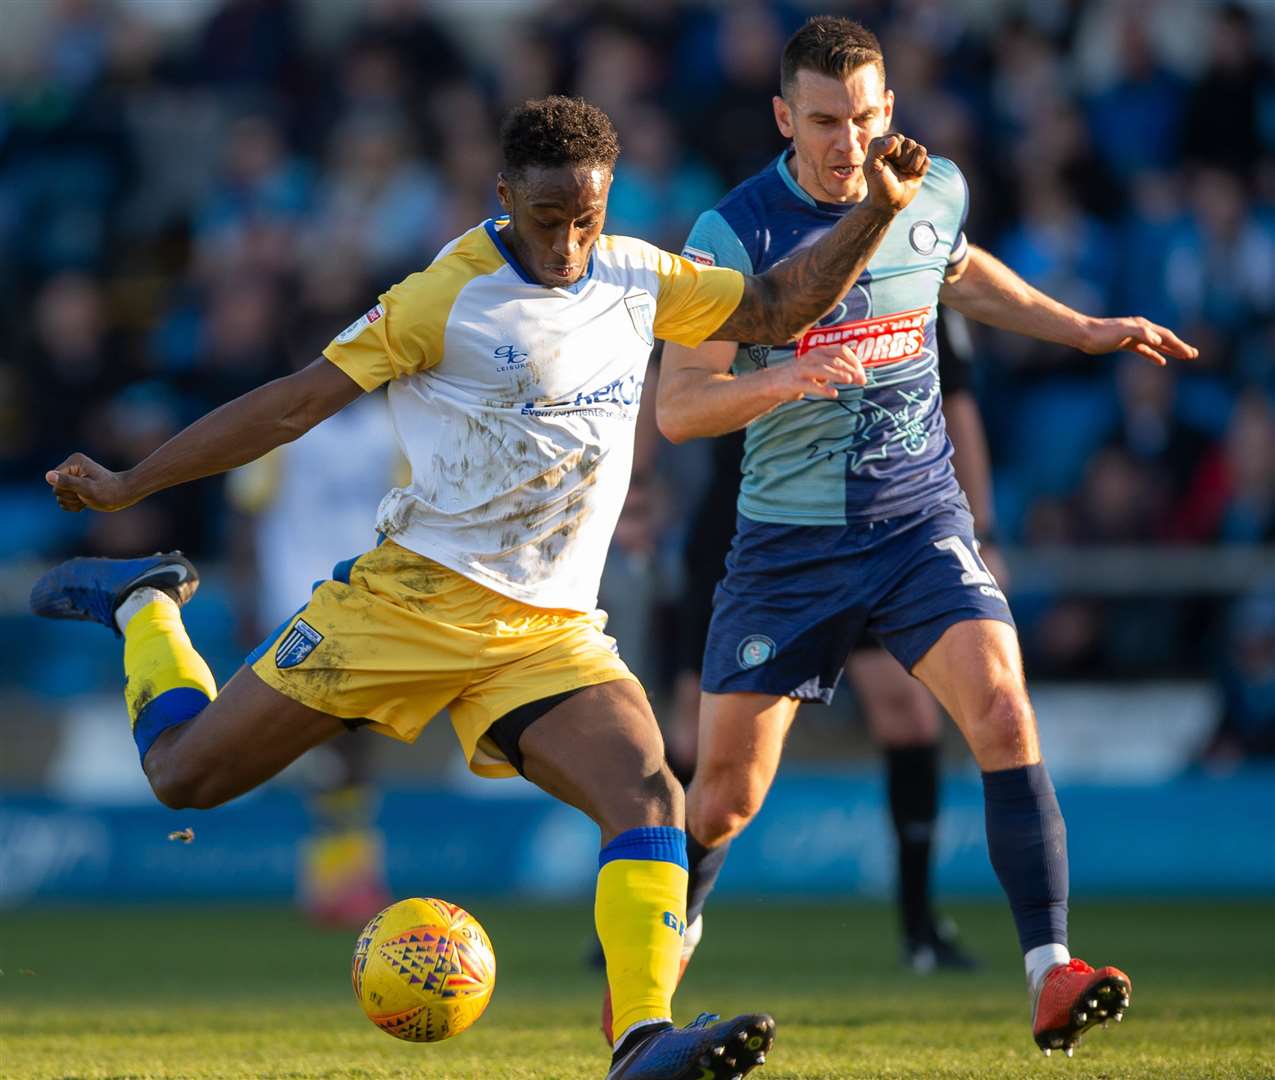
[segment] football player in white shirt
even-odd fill
[[[495,777],[517,773],[589,815],[602,830],[595,914],[614,1007],[615,1050],[607,1080],[740,1077],[765,1061],[775,1024],[764,1012],[671,1026],[687,891],[683,791],[665,764],[661,734],[642,689],[619,658],[595,608],[598,578],[629,479],[634,427],[648,351],[656,336],[694,347],[708,339],[783,343],[811,327],[858,278],[893,219],[913,199],[929,166],[925,148],[896,133],[873,141],[864,165],[870,194],[820,240],[759,276],[701,266],[638,240],[601,234],[619,141],[606,114],[582,100],[555,97],[523,104],[504,121],[498,195],[509,217],[481,224],[446,247],[429,267],[393,287],[304,370],[260,387],[200,419],[132,469],[115,473],[77,452],[45,475],[62,509],[114,511],[168,487],[242,465],[291,440],[383,382],[412,480],[383,499],[378,522],[384,543],[337,566],[300,612],[262,645],[220,692],[182,627],[179,608],[195,591],[197,572],[179,553],[129,560],[75,559],[52,570],[35,585],[30,603],[40,616],[95,620],[124,636],[126,701],[142,765],[158,798],[169,807],[214,807],[262,783],[307,750],[360,722],[407,741],[445,706],[473,771]],[[837,384],[864,384],[864,370],[849,348],[811,351],[774,373],[789,399],[837,396]]]

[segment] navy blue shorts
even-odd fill
[[[1005,597],[976,552],[971,514],[963,496],[929,510],[884,521],[843,526],[813,526],[759,523],[740,515],[724,578],[717,588],[703,665],[702,688],[711,693],[750,692],[788,696],[807,701],[830,702],[849,652],[867,635],[881,644],[909,671],[951,625],[965,620],[992,619],[1014,625]]]

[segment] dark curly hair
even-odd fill
[[[613,169],[620,152],[619,138],[609,117],[598,107],[580,98],[554,95],[543,99],[527,101],[509,113],[501,124],[500,136],[504,175],[515,180],[529,167],[557,167],[565,165]]]

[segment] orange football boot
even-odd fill
[[[1084,1032],[1100,1023],[1105,1028],[1110,1020],[1120,1023],[1131,998],[1131,982],[1128,976],[1117,968],[1109,966],[1096,970],[1084,961],[1074,958],[1067,964],[1059,964],[1048,970],[1038,987],[1033,1005],[1033,1037],[1047,1057],[1055,1049],[1062,1049],[1069,1058]]]

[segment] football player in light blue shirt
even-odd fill
[[[673,442],[747,428],[736,538],[716,597],[703,670],[698,763],[686,805],[692,872],[688,925],[692,924],[727,843],[758,811],[778,767],[783,741],[800,701],[829,701],[850,647],[869,634],[935,694],[965,736],[983,774],[989,853],[1015,918],[1033,1000],[1033,1037],[1042,1050],[1071,1049],[1083,1031],[1128,1007],[1131,981],[1115,967],[1094,970],[1068,953],[1066,830],[1040,750],[1014,625],[1002,591],[978,555],[969,507],[956,481],[942,415],[934,331],[937,301],[980,322],[1098,354],[1127,348],[1159,364],[1198,355],[1169,330],[1137,317],[1098,319],[1081,314],[1037,291],[963,235],[969,193],[954,163],[934,157],[920,193],[893,222],[862,276],[817,325],[784,347],[715,341],[693,350],[670,345],[664,353],[657,407],[660,428]],[[890,128],[894,102],[876,36],[847,18],[817,17],[796,33],[785,48],[774,118],[793,146],[769,167],[732,191],[695,225],[684,253],[691,259],[759,272],[812,244],[866,196],[867,144]],[[829,366],[851,358],[868,376],[864,386],[848,386]]]

